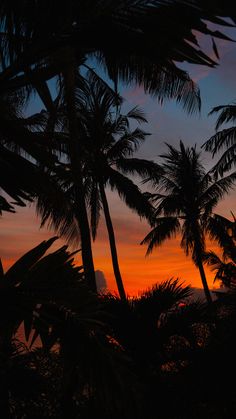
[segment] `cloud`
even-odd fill
[[[102,292],[106,291],[107,287],[107,282],[104,274],[103,271],[99,270],[96,270],[95,273],[96,281],[98,292]]]

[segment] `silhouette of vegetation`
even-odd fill
[[[236,119],[236,107],[235,103],[230,105],[226,105],[218,106],[213,108],[209,115],[220,112],[220,114],[216,123],[216,133],[208,140],[204,143],[203,147],[206,151],[210,151],[213,157],[218,153],[223,150],[225,150],[219,160],[216,164],[213,169],[214,173],[221,176],[226,172],[230,170],[235,164],[235,152],[236,146],[235,142],[236,134],[236,127],[234,126],[219,131],[219,129],[222,125],[230,123],[234,123]]]
[[[107,411],[111,409],[117,409],[122,392],[125,403],[125,390],[121,388],[120,382],[127,381],[127,386],[133,374],[129,366],[129,362],[123,355],[116,343],[112,342],[112,335],[104,321],[106,315],[96,296],[91,293],[85,284],[84,275],[80,267],[74,265],[74,254],[68,253],[65,246],[45,256],[44,254],[55,240],[55,237],[42,243],[30,251],[21,258],[2,276],[1,288],[1,411],[5,418],[10,417],[9,395],[12,394],[12,380],[8,381],[12,375],[12,353],[12,344],[15,333],[23,321],[25,338],[32,346],[38,337],[47,353],[56,343],[59,347],[61,370],[60,397],[59,401],[64,417],[73,417],[74,405],[73,396],[77,391],[86,393],[85,398],[91,398],[96,403],[105,404]],[[101,386],[101,376],[103,376],[103,383]],[[28,367],[31,372],[30,361]],[[18,356],[18,360],[23,359]]]
[[[76,91],[78,100],[77,105],[79,136],[78,140],[81,144],[81,149],[82,174],[84,186],[86,203],[90,212],[92,236],[95,240],[101,211],[103,209],[109,237],[113,268],[120,297],[126,298],[118,261],[114,231],[107,198],[105,190],[106,186],[117,191],[119,195],[131,209],[143,217],[151,218],[152,208],[145,196],[127,175],[154,176],[158,174],[158,165],[151,161],[139,158],[133,158],[133,154],[138,150],[148,134],[139,128],[131,129],[130,122],[147,123],[144,113],[136,107],[123,116],[120,109],[122,98],[116,94],[102,81],[96,75],[90,74],[88,80],[84,80]],[[37,206],[43,220],[43,224],[47,224],[60,235],[64,235],[69,239],[69,243],[78,242],[79,234],[76,222],[75,209],[77,205],[74,183],[70,164],[63,163],[59,171],[60,183],[62,189],[71,205],[68,213],[61,217],[61,213],[47,206]],[[66,125],[67,119],[62,110],[58,110],[61,115],[61,122],[64,127],[62,132],[58,133],[57,140],[61,141],[58,147],[68,154]]]
[[[218,280],[221,281],[222,285],[226,287],[231,287],[236,281],[236,236],[235,232],[236,220],[233,214],[233,221],[229,220],[222,216],[215,214],[212,218],[210,222],[211,236],[217,240],[223,252],[222,259],[213,251],[207,252],[204,258],[206,263],[210,266],[212,270],[216,272],[214,280]]]
[[[73,254],[65,246],[46,255],[56,237],[41,243],[22,257],[5,273],[0,263],[0,415],[5,419],[70,419],[100,417],[105,419],[136,418],[185,419],[189,418],[224,419],[235,416],[235,388],[230,384],[236,373],[235,352],[236,297],[235,292],[235,222],[211,213],[219,201],[230,190],[235,180],[235,173],[218,180],[217,176],[232,168],[234,163],[234,129],[220,131],[203,146],[214,154],[224,147],[229,147],[213,171],[206,173],[195,148],[187,148],[180,142],[180,151],[169,145],[162,165],[132,157],[147,135],[140,128],[133,129],[129,121],[146,122],[144,114],[136,107],[124,116],[121,111],[122,100],[117,93],[120,82],[141,87],[159,101],[173,99],[189,113],[199,111],[201,103],[198,87],[178,64],[184,61],[214,67],[218,58],[217,39],[230,39],[206,23],[230,26],[225,17],[230,17],[235,24],[235,12],[231,2],[166,0],[78,1],[57,2],[49,1],[2,1],[0,7],[0,188],[0,215],[34,200],[42,217],[42,224],[48,223],[71,243],[73,237],[80,237],[82,266],[76,266]],[[181,245],[199,269],[208,303],[211,299],[202,262],[213,263],[215,255],[205,256],[205,234],[217,240],[223,251],[223,261],[217,260],[217,276],[230,288],[208,307],[204,302],[195,300],[189,287],[173,278],[156,285],[135,298],[126,297],[119,269],[114,233],[105,190],[107,185],[116,190],[129,207],[149,220],[153,229],[142,242],[148,244],[148,252],[178,232],[182,233]],[[90,231],[95,238],[101,206],[105,214],[120,297],[97,294]],[[144,177],[158,189],[156,194],[142,194],[129,175]],[[199,47],[195,32],[212,37],[212,47],[216,60]],[[233,122],[235,110],[233,106],[214,108],[212,112],[222,111],[216,129],[226,122]],[[27,115],[36,95],[42,102],[45,109],[34,115]],[[91,67],[91,60],[96,60],[96,67],[104,69],[113,87],[105,83]],[[84,78],[84,69],[89,71],[90,80]],[[157,204],[153,216],[152,203]],[[88,216],[90,207],[91,231]]]
[[[20,9],[16,4],[3,0],[0,11],[1,32],[0,39],[1,65],[0,91],[2,95],[21,90],[27,95],[33,92],[37,93],[51,117],[48,131],[52,134],[55,124],[57,105],[60,94],[54,101],[48,81],[54,78],[64,85],[63,93],[65,101],[68,121],[68,143],[77,204],[76,217],[80,231],[83,264],[87,280],[92,290],[96,291],[96,285],[88,219],[87,218],[80,157],[81,146],[78,140],[78,128],[76,122],[76,81],[77,73],[88,57],[95,56],[106,70],[116,89],[119,80],[144,86],[145,90],[160,99],[173,99],[183,104],[184,108],[190,112],[200,108],[200,92],[187,73],[177,67],[175,62],[182,61],[187,58],[189,62],[213,66],[217,63],[196,47],[197,41],[191,30],[194,29],[217,38],[228,39],[223,33],[210,30],[202,19],[228,25],[220,16],[231,15],[231,9],[225,5],[218,8],[211,2],[206,6],[200,5],[196,8],[194,3],[170,2],[127,1],[115,3],[109,2],[106,6],[100,1],[95,3],[82,1],[78,4],[74,0],[70,0],[65,7],[63,3],[55,9],[54,3],[46,4],[33,1],[30,7],[25,1]],[[112,35],[113,43],[112,47],[107,35],[110,31]],[[173,15],[175,23],[172,31]],[[217,51],[215,43],[213,43],[214,50]]]
[[[148,244],[147,254],[151,253],[154,247],[160,245],[166,240],[176,236],[178,232],[182,234],[181,245],[187,255],[191,254],[193,261],[199,270],[207,301],[211,304],[212,300],[208,286],[203,265],[203,258],[205,251],[205,236],[209,230],[209,223],[213,211],[220,199],[231,189],[236,178],[236,172],[217,181],[210,174],[206,172],[201,162],[199,153],[197,153],[196,148],[185,148],[184,144],[180,141],[180,148],[177,149],[167,143],[168,153],[161,156],[164,161],[161,166],[164,172],[158,179],[147,178],[147,181],[151,181],[157,189],[157,193],[150,195],[150,199],[156,203],[154,226],[150,233],[144,238],[141,244]]]

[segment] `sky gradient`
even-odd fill
[[[220,57],[220,65],[214,69],[182,63],[181,67],[189,71],[191,76],[200,86],[202,102],[201,115],[186,115],[181,106],[171,102],[161,105],[157,103],[156,99],[144,94],[142,87],[133,87],[121,86],[121,94],[125,99],[124,111],[138,105],[145,111],[149,123],[143,128],[152,134],[148,138],[137,154],[138,157],[159,161],[159,155],[166,150],[165,142],[178,146],[180,139],[188,146],[196,144],[198,149],[208,138],[214,134],[215,116],[207,117],[208,112],[215,106],[229,103],[236,100],[236,80],[235,76],[236,64],[236,44],[233,42],[217,41]],[[130,295],[135,295],[155,283],[173,277],[178,278],[195,287],[201,287],[200,275],[189,257],[187,259],[179,245],[179,238],[167,241],[164,245],[154,250],[152,255],[145,257],[146,247],[139,244],[150,229],[145,221],[141,222],[138,216],[125,207],[116,194],[108,190],[108,199],[115,230],[120,267],[126,291]],[[33,205],[29,208],[18,208],[16,214],[9,214],[5,213],[1,219],[0,252],[5,270],[20,256],[41,241],[52,236],[54,232],[49,232],[45,229],[40,229],[40,220],[36,218]],[[112,267],[107,234],[103,219],[101,219],[97,239],[93,246],[95,269],[103,272],[110,290],[116,290]],[[230,210],[235,211],[236,200],[234,191],[218,206],[216,212],[230,218]],[[213,166],[213,162],[210,154],[202,153],[202,161],[207,169]],[[211,41],[200,36],[199,40],[200,44],[204,43],[205,50],[210,50]],[[209,287],[213,288],[213,274],[206,268]],[[227,32],[236,40],[236,31],[231,29]],[[53,244],[53,249],[64,243],[63,239]],[[208,243],[209,249],[216,250],[216,245]],[[77,263],[81,264],[81,258],[79,253],[76,259]]]

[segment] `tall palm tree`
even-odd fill
[[[161,245],[166,240],[175,236],[179,233],[182,235],[181,246],[187,255],[191,253],[193,261],[199,270],[207,301],[211,303],[212,299],[208,286],[203,265],[205,248],[205,236],[209,231],[209,219],[213,210],[223,196],[231,189],[236,178],[236,173],[216,181],[211,174],[206,172],[200,160],[200,156],[195,147],[188,148],[181,141],[179,150],[167,144],[168,152],[162,156],[164,160],[162,167],[164,171],[164,175],[160,176],[160,180],[153,182],[157,189],[157,193],[151,197],[157,202],[155,213],[154,227],[148,235],[143,239],[142,244],[148,244],[147,254],[151,253],[155,246]]]
[[[91,229],[94,240],[96,236],[101,207],[104,213],[109,239],[114,273],[120,297],[125,299],[125,292],[119,267],[114,231],[105,189],[107,185],[117,191],[120,196],[131,209],[137,212],[140,216],[151,217],[152,207],[146,198],[135,184],[127,175],[138,175],[142,177],[158,175],[158,165],[151,161],[131,157],[148,135],[139,128],[131,129],[130,121],[142,123],[147,122],[142,111],[136,107],[125,115],[121,114],[120,109],[122,98],[113,92],[102,80],[90,73],[87,82],[83,81],[83,85],[77,91],[78,100],[76,109],[78,116],[77,125],[82,154],[80,158],[82,166],[82,175],[84,179],[84,188],[87,206],[90,211],[91,219]],[[66,233],[69,240],[78,240],[78,233],[74,225],[73,218],[69,217],[58,222],[58,218],[53,214],[42,208],[44,222],[51,220],[51,224],[58,229],[59,233]],[[77,199],[70,165],[66,167],[66,171],[62,171],[62,188],[73,206],[77,205]],[[62,118],[66,124],[66,116],[62,113]],[[67,145],[65,141],[64,151]]]
[[[86,127],[86,132],[84,144],[84,175],[88,190],[88,197],[91,214],[91,224],[93,237],[96,238],[96,231],[99,218],[99,213],[102,206],[108,231],[113,268],[119,293],[121,298],[125,298],[125,292],[119,267],[114,231],[105,189],[109,185],[112,190],[116,190],[120,196],[131,209],[135,211],[141,216],[151,217],[151,207],[147,200],[138,188],[127,175],[151,176],[158,173],[158,167],[154,162],[143,159],[133,158],[133,154],[137,151],[140,145],[145,139],[147,134],[139,128],[131,129],[130,125],[130,121],[142,123],[147,122],[142,111],[137,108],[133,109],[123,116],[119,111],[114,110],[117,105],[117,97],[102,84],[96,80],[89,79],[89,88],[90,92],[89,99],[84,98],[86,107],[85,112],[82,112]]]
[[[202,147],[207,151],[211,152],[213,157],[222,150],[224,152],[212,170],[214,171],[216,175],[222,175],[236,165],[236,128],[235,124],[236,120],[236,104],[231,104],[229,105],[224,105],[218,106],[213,108],[209,114],[210,115],[220,112],[220,114],[217,120],[215,128],[216,132],[213,136],[204,143]],[[219,131],[219,129],[223,124],[227,124],[232,122],[234,125],[230,127]]]

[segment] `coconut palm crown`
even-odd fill
[[[203,266],[203,257],[205,250],[205,236],[209,231],[209,222],[214,209],[222,197],[231,189],[236,178],[236,172],[219,180],[215,181],[212,175],[205,170],[200,160],[200,154],[196,151],[196,147],[186,147],[180,141],[180,148],[177,149],[167,143],[168,152],[161,156],[164,161],[161,167],[163,168],[165,174],[160,176],[160,180],[153,182],[157,189],[157,193],[152,195],[152,199],[156,204],[154,225],[141,244],[148,244],[147,254],[151,253],[154,247],[160,245],[166,240],[181,233],[181,246],[187,255],[191,254],[194,264],[198,267],[207,300],[211,303],[211,297]]]

